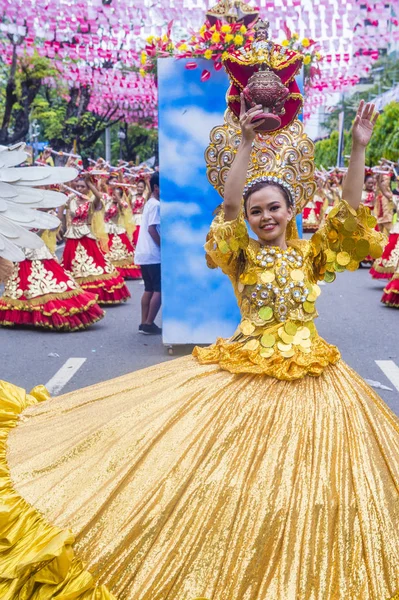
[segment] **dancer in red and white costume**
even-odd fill
[[[14,263],[12,272],[5,284],[4,294],[0,299],[0,326],[31,326],[62,331],[72,331],[84,329],[103,318],[104,313],[97,303],[97,296],[81,288],[59,263],[55,256],[46,244],[41,247],[33,249],[24,249],[25,260]],[[56,230],[43,232],[42,238],[52,239],[55,247]]]
[[[90,175],[86,175],[85,178],[81,177],[75,183],[76,194],[68,200],[67,209],[67,230],[64,236],[66,240],[62,263],[65,269],[70,272],[81,287],[97,295],[99,304],[118,304],[126,301],[131,296],[123,279],[113,266],[106,253],[108,249],[108,240],[104,225],[103,215],[104,205],[101,195],[91,179]]]
[[[383,256],[386,252],[387,258],[387,263],[390,269],[393,264],[394,266],[392,277],[385,289],[381,300],[385,305],[396,308],[399,308],[399,220],[398,218],[392,228],[388,244],[385,249]],[[399,212],[399,196],[393,195],[393,201],[396,207],[397,215]]]
[[[105,226],[108,236],[109,258],[114,266],[118,271],[120,275],[126,279],[141,279],[141,268],[134,263],[134,248],[131,239],[135,229],[132,215],[128,203],[124,200],[122,188],[114,187],[111,191],[112,195],[107,198],[105,209]]]
[[[378,227],[384,232],[389,233],[388,242],[381,257],[375,260],[370,272],[374,279],[383,279],[390,280],[394,274],[399,261],[399,223],[392,224],[393,218],[393,207],[395,204],[397,212],[399,208],[399,197],[393,195],[390,189],[389,178],[387,182],[387,176],[383,176],[382,189],[378,196],[376,207],[377,213]]]
[[[381,301],[385,305],[396,308],[399,308],[399,261],[398,261],[395,272],[392,278],[384,290],[384,292]]]

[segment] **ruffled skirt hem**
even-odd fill
[[[121,266],[119,266],[115,263],[113,263],[116,269],[121,276],[125,279],[137,280],[142,278],[141,270],[138,266],[133,264]]]
[[[127,287],[119,273],[117,277],[111,276],[104,276],[98,279],[90,280],[80,279],[77,280],[81,287],[86,290],[97,295],[97,302],[100,304],[106,304],[111,305],[116,304],[120,304],[127,301],[131,296]]]
[[[399,277],[394,277],[388,284],[384,291],[381,301],[385,305],[390,307],[399,308]]]
[[[30,326],[62,331],[74,331],[84,329],[97,322],[103,318],[105,313],[97,303],[97,296],[91,293],[80,290],[65,293],[41,298],[36,298],[31,301],[26,299],[22,300],[11,299],[4,297],[0,300],[0,326]]]
[[[27,395],[22,389],[0,381],[0,540],[0,596],[2,600],[45,600],[56,598],[67,600],[117,600],[105,587],[98,584],[73,551],[74,536],[71,531],[58,528],[47,523],[44,518],[15,491],[11,480],[7,458],[7,439],[10,432],[17,424],[19,415],[24,409],[48,398],[48,392],[41,385]]]
[[[375,266],[373,266],[370,270],[370,275],[371,275],[373,279],[382,280],[390,280],[393,274],[393,271],[385,271],[381,270],[380,272],[381,267]]]

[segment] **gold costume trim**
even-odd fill
[[[265,54],[265,58],[269,67],[274,70],[282,70],[297,62],[302,63],[305,56],[297,52],[290,56],[288,55],[293,54],[289,50],[282,55],[280,53],[279,46],[275,46],[272,53]],[[242,54],[239,56],[235,56],[234,54],[230,54],[223,63],[228,73],[229,77],[232,75],[228,64],[225,63],[232,62],[244,66],[249,66],[258,65],[260,61],[259,55],[252,56],[247,58]],[[281,56],[281,62],[274,62]],[[279,56],[275,56],[274,51],[277,51]],[[301,65],[298,65],[298,71]]]
[[[11,299],[6,302],[4,299],[0,299],[0,310],[6,311],[10,309],[15,310],[32,312],[37,311],[46,316],[51,316],[54,314],[58,314],[67,317],[82,313],[97,303],[97,299],[96,297],[83,306],[79,307],[73,307],[69,309],[65,307],[61,308],[56,308],[49,311],[44,310],[43,306],[44,302],[34,305],[30,302],[22,301]],[[58,296],[55,300],[63,299]],[[72,296],[68,296],[70,299]]]
[[[216,343],[206,348],[194,347],[193,354],[201,364],[212,364],[217,363],[223,370],[238,374],[243,372],[268,376],[287,381],[292,381],[309,376],[318,377],[328,365],[338,363],[341,357],[339,350],[325,341],[325,340],[317,336],[312,340],[312,353],[304,354],[299,345],[295,347],[294,354],[291,358],[287,358],[280,352],[276,352],[269,358],[263,358],[259,352],[259,343],[254,350],[246,349],[242,342],[236,342],[218,338]],[[276,325],[273,329],[267,330],[269,335],[276,334],[281,325]],[[248,338],[249,342],[257,338]]]
[[[299,120],[295,120],[284,129],[268,134],[258,134],[253,142],[247,174],[247,185],[265,177],[269,180],[273,179],[288,189],[296,205],[298,214],[313,196],[316,190],[316,185],[314,179],[314,144],[305,133],[303,124]],[[207,176],[210,183],[223,198],[226,178],[234,161],[242,135],[239,121],[229,108],[224,114],[224,123],[213,128],[210,134],[210,143],[205,152],[205,158],[207,166]]]
[[[74,277],[75,281],[79,283],[81,287],[87,283],[93,282],[97,282],[98,283],[102,281],[106,281],[114,279],[120,276],[114,268],[113,273],[103,274],[99,276],[93,275],[85,277]]]
[[[0,491],[1,511],[0,528],[2,565],[0,575],[0,597],[4,599],[25,598],[55,598],[75,598],[81,600],[117,600],[105,587],[97,583],[74,552],[73,545],[75,540],[71,531],[50,525],[38,512],[15,491],[7,460],[7,438],[12,429],[17,427],[19,416],[25,409],[49,398],[47,390],[42,386],[37,386],[27,395],[23,389],[0,381]]]
[[[112,261],[112,263],[115,267],[126,268],[138,269],[141,268],[137,265],[135,265],[133,261],[129,259],[122,259],[124,260],[120,260]]]
[[[399,262],[399,239],[394,248],[393,248],[389,257],[384,259],[382,257],[374,262],[373,268],[378,272],[383,273],[394,273]]]
[[[380,273],[384,273],[393,274],[394,270],[393,271],[393,267],[383,267],[379,264],[374,263],[373,267],[372,268],[376,271]]]

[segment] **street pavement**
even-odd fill
[[[171,357],[158,336],[144,336],[138,333],[140,318],[140,299],[143,289],[142,282],[127,282],[133,298],[127,304],[108,308],[104,319],[86,331],[70,333],[59,333],[35,330],[0,328],[1,360],[1,378],[28,389],[40,383],[49,383],[55,393],[64,393],[190,353],[192,346],[176,347]],[[319,333],[328,341],[338,346],[345,361],[365,378],[378,382],[392,390],[376,390],[399,416],[399,392],[395,385],[399,386],[399,310],[385,307],[380,302],[383,284],[372,280],[367,270],[360,270],[354,273],[341,273],[333,284],[324,285],[318,303],[319,318],[317,322]],[[386,361],[382,365],[384,372],[376,361]]]

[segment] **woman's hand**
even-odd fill
[[[342,198],[348,202],[351,207],[358,210],[361,200],[364,181],[365,157],[365,149],[372,135],[374,126],[378,118],[378,114],[375,110],[375,105],[371,103],[365,104],[362,99],[359,106],[352,130],[352,149],[347,172],[343,185]]]
[[[92,184],[93,186],[93,180],[92,176],[90,172],[85,172],[84,175],[84,179],[86,183],[86,184],[89,188]]]
[[[252,119],[256,116],[262,114],[262,105],[257,105],[251,108],[247,112],[246,105],[244,95],[242,92],[240,96],[241,102],[240,116],[239,120],[241,128],[242,133],[242,137],[244,141],[251,142],[255,139],[257,131],[256,130],[265,120],[258,120],[252,123]]]
[[[375,105],[372,103],[365,104],[363,99],[360,103],[352,129],[352,140],[354,146],[366,147],[370,140],[373,132],[374,127],[379,115],[379,113],[375,111]]]

